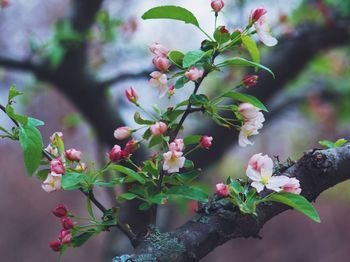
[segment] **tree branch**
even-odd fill
[[[6,57],[0,57],[0,66],[3,67],[10,69],[23,71],[27,71],[35,73],[35,72],[39,71],[40,67],[29,60],[18,60]]]
[[[105,79],[102,83],[101,81],[100,87],[104,89],[108,88],[112,85],[116,83],[121,83],[119,82],[125,81],[130,79],[132,80],[148,78],[152,69],[148,69],[138,72],[130,72],[122,73],[116,76],[106,80]]]
[[[260,204],[257,208],[258,216],[245,215],[239,212],[238,208],[234,207],[228,201],[221,199],[215,198],[201,208],[193,219],[182,226],[169,233],[160,233],[155,230],[134,250],[134,254],[130,257],[133,261],[137,261],[142,258],[149,258],[149,261],[185,262],[190,261],[197,261],[202,258],[218,246],[233,238],[248,237],[258,237],[259,232],[265,223],[277,215],[289,209],[287,206],[277,203],[268,203]],[[319,194],[331,187],[350,178],[350,145],[346,145],[338,148],[323,150],[311,150],[305,153],[304,156],[291,166],[283,171],[282,174],[290,176],[297,177],[300,181],[302,189],[302,195],[310,201],[315,201]],[[122,261],[118,257],[113,261]]]

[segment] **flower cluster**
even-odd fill
[[[259,134],[258,130],[262,128],[263,127],[263,123],[265,119],[259,108],[256,107],[249,103],[243,103],[239,105],[238,111],[243,119],[244,123],[240,129],[239,138],[239,145],[243,147],[245,147],[248,145],[252,145],[253,143],[248,139],[250,136]]]
[[[50,171],[46,178],[43,182],[42,187],[46,192],[53,192],[61,189],[61,183],[62,177],[66,171],[66,167],[71,168],[70,165],[71,163],[73,166],[73,170],[80,172],[85,171],[87,167],[86,163],[80,162],[82,154],[81,152],[73,148],[67,150],[63,152],[58,152],[60,151],[59,146],[60,143],[63,143],[63,134],[60,132],[55,132],[50,138],[51,143],[45,148],[46,152],[50,154],[53,158],[50,162]]]
[[[72,239],[72,235],[70,231],[75,226],[73,222],[68,216],[68,211],[65,206],[61,205],[59,205],[52,212],[56,217],[60,218],[62,228],[58,235],[58,240],[53,241],[49,243],[49,245],[53,251],[57,252],[61,251],[61,247],[70,243]]]

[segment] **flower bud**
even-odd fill
[[[183,151],[184,147],[184,143],[183,139],[175,139],[174,141],[169,144],[169,150],[172,151],[176,151],[180,152]]]
[[[227,185],[223,183],[219,183],[217,184],[216,185],[216,194],[223,197],[227,197],[229,194],[229,189]]]
[[[169,98],[175,94],[175,86],[173,85],[171,85],[168,90],[168,94],[167,92]]]
[[[58,135],[61,139],[62,141],[63,139],[63,133],[61,132],[55,132],[51,135],[50,140],[54,145],[56,142],[56,135]]]
[[[87,164],[82,162],[80,162],[80,164],[79,162],[75,168],[76,171],[81,172],[85,171],[87,168]]]
[[[167,71],[170,66],[171,65],[170,60],[165,57],[161,56],[157,56],[153,58],[152,62],[157,69],[161,71]]]
[[[202,136],[200,140],[200,143],[201,147],[206,148],[204,149],[208,149],[212,146],[212,142],[213,138],[210,136]]]
[[[259,7],[253,10],[252,11],[250,17],[250,23],[254,23],[258,21],[261,17],[267,13],[267,10],[263,7]]]
[[[122,151],[120,146],[119,145],[115,145],[112,149],[109,154],[109,159],[113,162],[117,162],[121,159],[122,155]]]
[[[161,135],[166,132],[168,128],[166,124],[165,123],[160,121],[161,122],[158,122],[150,126],[150,130],[152,135],[157,136]]]
[[[74,228],[74,224],[72,220],[70,218],[66,217],[62,217],[61,220],[62,227],[67,230],[69,230],[73,228]]]
[[[49,243],[50,248],[54,251],[57,252],[61,251],[60,250],[61,244],[59,241],[53,241]]]
[[[151,44],[149,48],[152,53],[157,56],[161,56],[165,57],[169,53],[169,49],[168,49],[162,45],[158,43]]]
[[[122,140],[128,138],[132,133],[132,129],[130,127],[125,126],[117,128],[114,132],[114,137],[118,140]]]
[[[256,75],[248,75],[244,77],[241,82],[245,87],[250,87],[255,86],[258,82],[258,76]]]
[[[62,161],[61,158],[59,158],[51,160],[50,164],[50,168],[51,172],[54,172],[56,174],[64,174],[65,172],[64,166]]]
[[[199,68],[193,67],[185,73],[185,75],[189,80],[194,81],[198,80],[199,79],[203,76],[204,71],[202,70],[197,69]]]
[[[61,242],[61,244],[66,244],[70,243],[72,239],[72,235],[71,234],[68,230],[62,229],[60,232],[58,237]]]
[[[217,13],[221,11],[221,10],[224,6],[224,1],[222,0],[212,0],[211,5],[212,9]]]
[[[131,139],[133,140],[128,141],[123,151],[125,151],[129,153],[130,154],[137,150],[137,149],[139,146],[138,141]]]
[[[63,205],[58,205],[52,212],[55,216],[60,218],[63,217],[67,216],[68,212],[67,208]]]
[[[125,90],[125,95],[130,102],[136,104],[138,99],[138,96],[136,92],[133,87],[130,87],[130,90]]]
[[[81,159],[82,152],[77,150],[73,148],[74,149],[70,149],[66,150],[64,154],[66,158],[67,159],[71,161],[75,161],[79,162]]]

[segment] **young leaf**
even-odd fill
[[[14,97],[15,98],[17,96],[22,95],[23,93],[18,91],[14,85],[13,84],[10,88],[8,95],[8,104],[10,104]]]
[[[130,193],[125,193],[120,195],[119,194],[118,199],[119,201],[132,200],[136,198],[137,196],[136,194]]]
[[[150,9],[142,15],[143,20],[152,19],[170,19],[182,21],[186,23],[192,24],[196,26],[197,27],[199,27],[199,24],[197,18],[188,10],[184,8],[176,6],[161,6]]]
[[[255,97],[250,95],[232,91],[230,91],[221,96],[224,97],[230,98],[237,101],[249,103],[262,110],[268,112],[267,108],[264,105],[264,104]]]
[[[256,43],[250,36],[244,35],[243,35],[241,39],[242,39],[243,45],[245,46],[249,53],[254,63],[260,63],[260,53],[258,48],[257,47]]]
[[[183,87],[184,87],[185,84],[189,81],[187,77],[183,76],[184,77],[180,77],[176,82],[174,86],[176,88],[174,89],[179,89]]]
[[[189,136],[188,135],[185,139],[184,137],[184,144],[186,145],[195,144],[199,144],[201,137],[201,135],[193,135]]]
[[[240,57],[235,57],[221,63],[216,66],[221,67],[223,67],[232,65],[233,66],[250,66],[259,68],[265,70],[270,73],[273,77],[275,77],[273,72],[268,68],[258,63],[256,63]]]
[[[334,143],[334,147],[340,147],[347,143],[348,141],[346,139],[342,138],[340,139],[339,139]]]
[[[272,195],[266,197],[263,201],[272,201],[282,203],[291,207],[297,210],[307,216],[314,221],[320,223],[320,218],[316,210],[315,209],[308,200],[303,197],[303,196],[291,193],[285,192],[279,192],[281,193],[270,194]]]
[[[33,126],[29,125],[24,125],[19,128],[19,140],[22,151],[24,156],[24,160],[28,175],[32,176],[33,172],[39,167],[42,156],[42,148],[43,146],[42,137],[38,129]]]
[[[135,112],[134,116],[134,120],[137,124],[142,125],[151,125],[155,122],[148,120],[146,120],[142,118],[139,112]]]
[[[323,140],[319,141],[319,144],[324,147],[327,148],[332,148],[334,147],[334,143],[332,141],[328,140]]]
[[[82,187],[82,182],[83,182],[86,175],[84,174],[71,172],[67,172],[69,173],[66,173],[62,176],[61,185],[64,190],[74,190],[79,188]]]
[[[178,51],[171,51],[168,55],[168,57],[172,63],[176,65],[178,68],[182,69],[183,67],[183,62],[184,54],[182,52]]]
[[[196,51],[191,51],[185,54],[184,58],[183,59],[183,67],[187,68],[195,64],[200,61],[205,57],[210,55],[212,52],[212,50],[205,52],[201,50],[194,50]]]
[[[145,180],[141,175],[129,168],[119,165],[115,165],[113,164],[108,167],[109,170],[114,170],[120,172],[137,181],[141,183],[141,184],[145,184]]]
[[[208,198],[208,195],[201,189],[196,187],[182,186],[172,186],[166,193],[169,195],[173,195],[183,197],[189,199],[195,200],[203,202],[206,202]]]
[[[79,247],[83,245],[86,241],[96,233],[99,233],[94,231],[89,231],[81,234],[77,235],[74,236],[71,242],[71,245],[74,247]]]

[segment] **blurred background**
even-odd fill
[[[10,0],[8,5],[0,0],[0,70],[0,103],[5,104],[8,89],[12,83],[25,93],[16,105],[16,109],[46,122],[40,129],[47,144],[53,131],[63,131],[66,145],[83,151],[84,161],[103,166],[108,151],[116,142],[113,137],[113,129],[123,125],[132,125],[133,106],[126,102],[123,91],[133,85],[139,94],[141,103],[150,108],[153,104],[166,107],[166,99],[159,99],[154,89],[148,84],[149,74],[153,69],[148,45],[158,42],[172,49],[184,52],[199,48],[203,36],[196,28],[174,21],[142,21],[140,17],[150,7],[167,4],[176,4],[187,8],[195,14],[205,30],[212,33],[214,24],[209,0],[151,0],[147,1],[85,0]],[[237,132],[219,127],[200,114],[194,114],[186,123],[188,132],[214,136],[214,145],[211,150],[194,154],[192,160],[205,170],[200,183],[211,194],[215,184],[229,176],[238,177],[244,175],[245,164],[252,154],[263,152],[284,161],[289,157],[296,160],[309,148],[321,147],[317,141],[325,139],[334,141],[339,138],[350,139],[350,0],[268,0],[264,1],[226,0],[224,11],[219,18],[219,25],[226,25],[230,31],[246,26],[251,8],[265,6],[268,10],[268,17],[273,33],[279,40],[278,46],[271,48],[261,47],[263,57],[262,62],[273,70],[276,76],[275,80],[263,72],[259,73],[259,84],[246,92],[258,96],[268,107],[267,121],[260,135],[255,138],[253,147],[237,148]],[[315,224],[296,212],[288,211],[270,221],[261,231],[262,240],[250,239],[234,239],[213,251],[202,261],[296,261],[315,262],[348,261],[350,232],[348,221],[350,213],[350,183],[346,182],[326,192],[318,200],[316,205],[322,220],[321,224]],[[48,243],[55,239],[60,227],[58,220],[50,212],[59,204],[64,204],[75,213],[85,216],[85,199],[77,192],[59,192],[48,194],[41,189],[40,180],[26,176],[19,144],[7,139],[0,142],[0,252],[2,261],[57,261],[57,254],[49,250]],[[130,252],[130,247],[124,237],[114,231],[96,236],[81,248],[68,250],[61,261],[110,261],[114,255]],[[168,230],[180,225],[193,214],[196,204],[191,202],[180,202],[177,207],[164,208],[160,214],[161,229]],[[203,89],[212,95],[238,83],[242,77],[249,72],[235,69],[213,74],[204,82]],[[125,207],[125,220],[141,231],[146,221],[132,204]],[[106,206],[114,206],[115,192],[98,191],[97,195]],[[174,95],[179,102],[189,96],[191,87]],[[11,122],[1,113],[0,126],[11,127]],[[144,151],[137,158],[144,159],[152,153]],[[76,32],[86,35],[83,39],[77,37]]]

